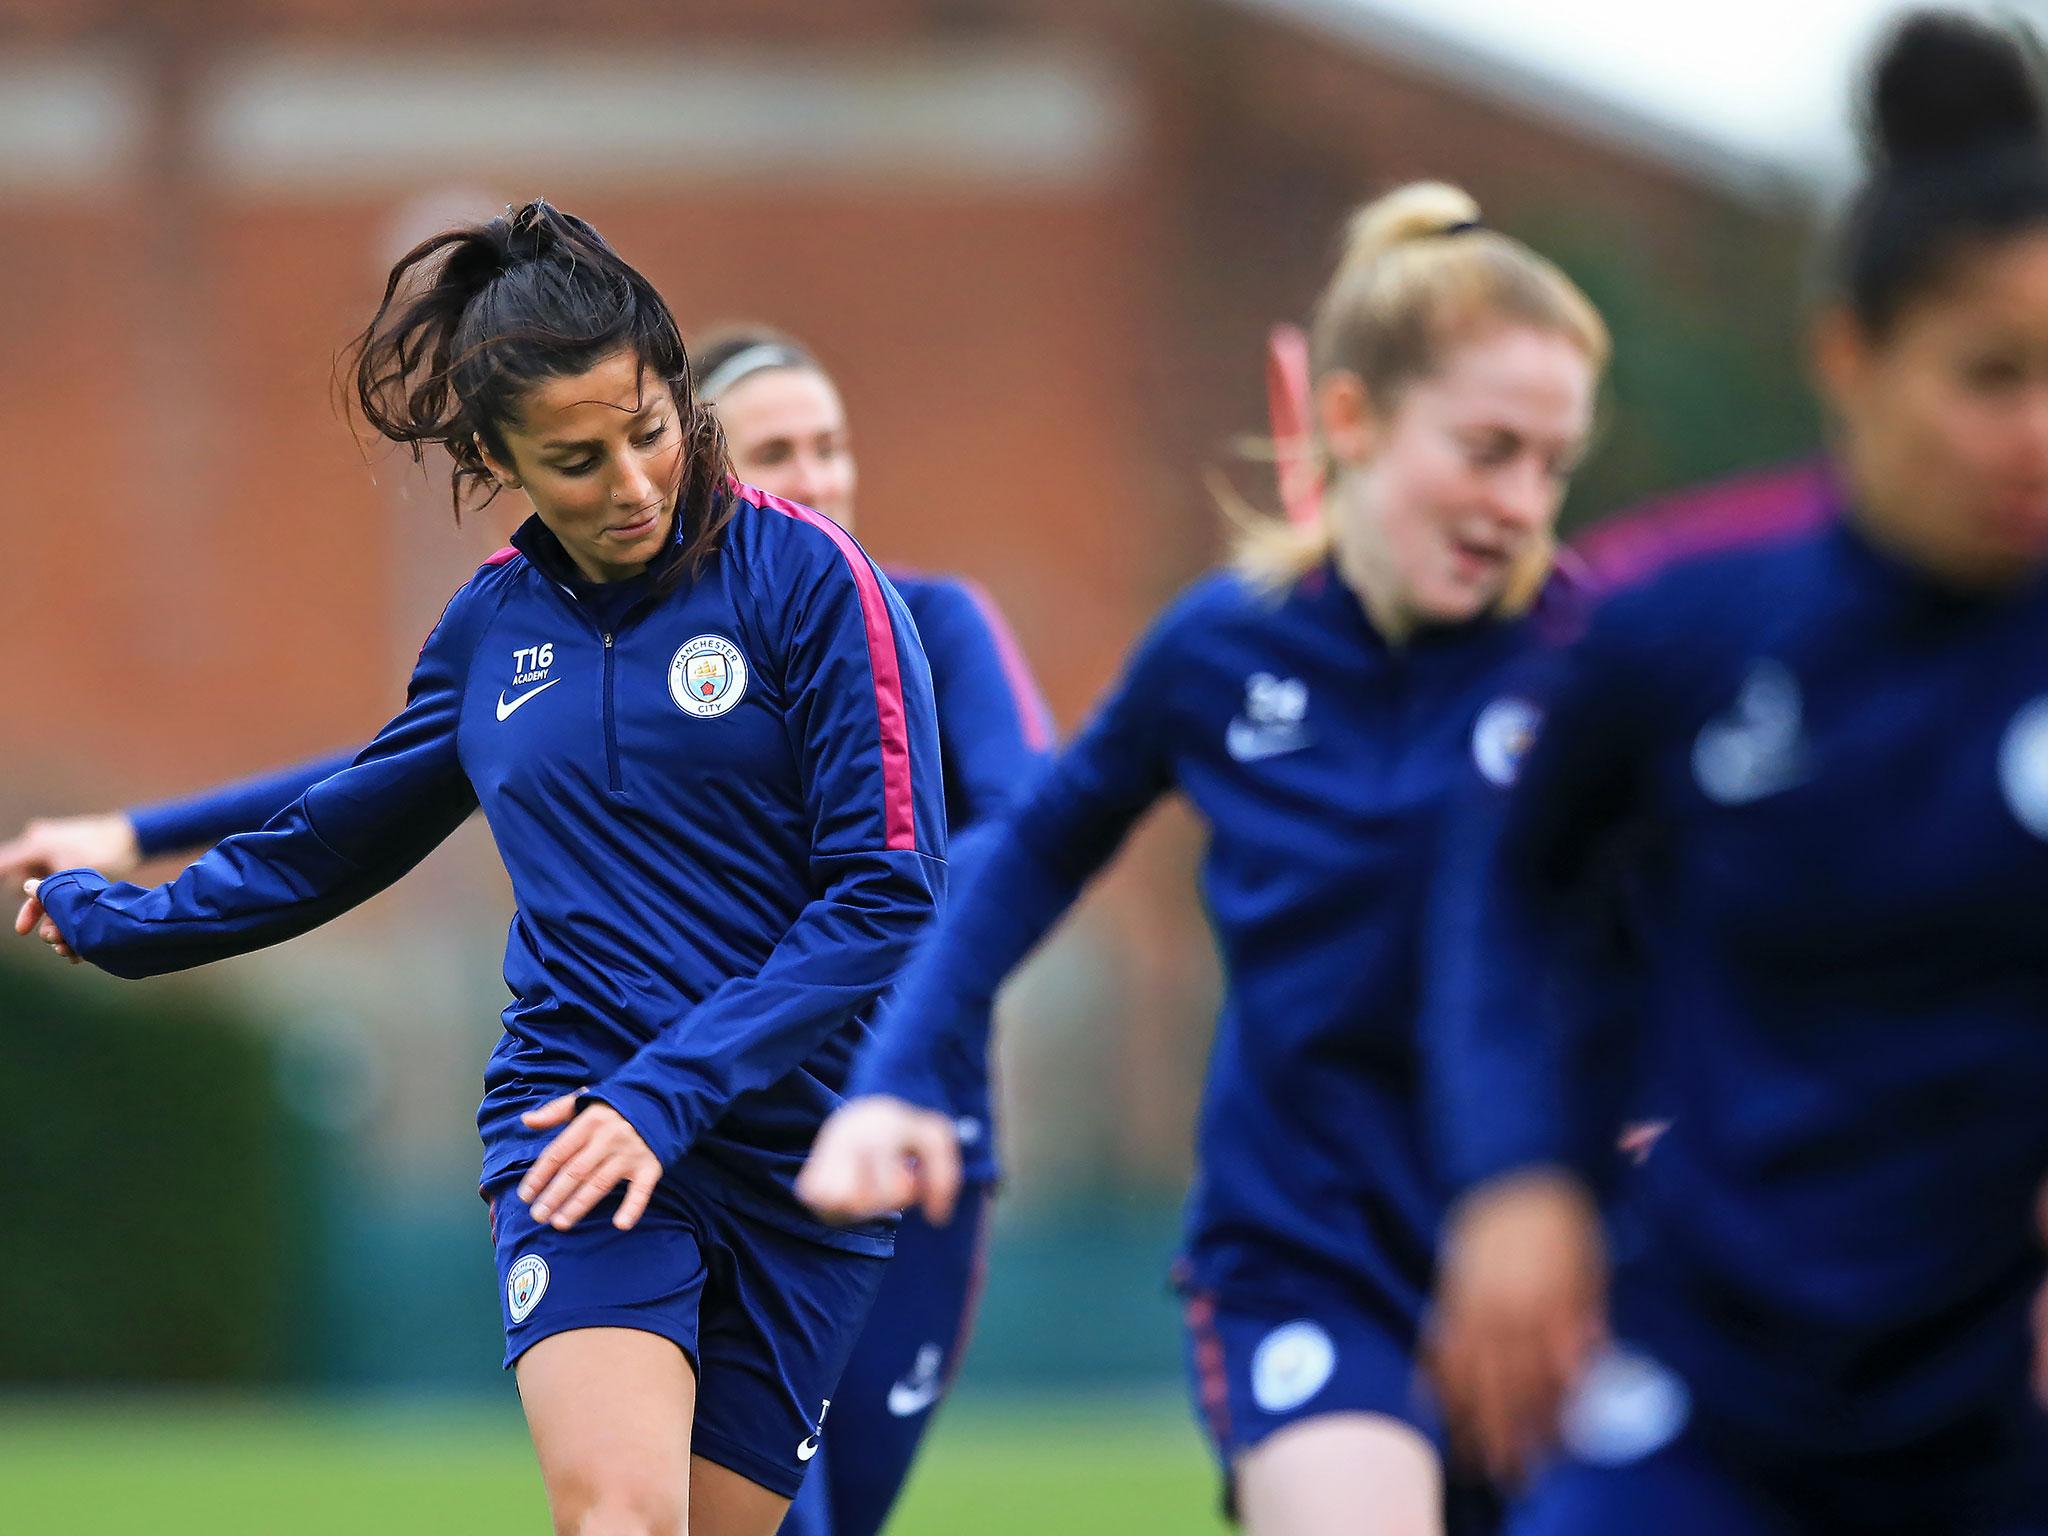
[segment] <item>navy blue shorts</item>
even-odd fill
[[[793,1497],[820,1448],[831,1398],[882,1280],[889,1260],[820,1245],[664,1179],[636,1227],[621,1233],[609,1223],[619,1197],[611,1196],[566,1233],[535,1224],[512,1179],[488,1189],[508,1368],[537,1342],[558,1333],[593,1327],[633,1328],[669,1339],[686,1355],[698,1379],[692,1451],[784,1497]]]
[[[1209,1291],[1184,1281],[1180,1285],[1186,1328],[1187,1362],[1197,1413],[1225,1469],[1272,1433],[1291,1424],[1332,1413],[1382,1414],[1412,1425],[1440,1448],[1442,1423],[1419,1383],[1409,1336],[1339,1284],[1291,1274],[1284,1295]]]
[[[879,1295],[834,1396],[831,1433],[780,1530],[780,1536],[877,1536],[902,1488],[919,1445],[964,1353],[984,1275],[987,1219],[993,1207],[993,1191],[988,1185],[967,1185],[949,1224],[934,1228],[914,1210],[904,1214]]]
[[[1512,1536],[1710,1536],[1931,1536],[2048,1536],[2048,1415],[2029,1405],[1962,1425],[1920,1444],[1854,1456],[1791,1453],[1783,1447],[1740,1449],[1742,1438],[1694,1412],[1682,1382],[1644,1357],[1623,1355],[1621,1367],[1597,1366],[1565,1413],[1566,1457],[1541,1477],[1509,1528]]]

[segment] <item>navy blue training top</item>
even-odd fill
[[[1581,922],[1618,862],[1640,902],[1643,1068],[1672,1127],[1623,1195],[1617,1324],[1679,1371],[1716,1414],[1778,1444],[1860,1449],[1892,1443],[2025,1395],[2027,1305],[2045,1270],[2031,1212],[2048,1164],[2048,579],[1996,598],[1949,593],[1875,550],[1852,525],[1682,567],[1605,605],[1573,654],[1487,858],[1448,906],[1465,911],[1430,1031],[1440,1137],[1461,1186],[1528,1166],[1563,1164],[1591,1176],[1613,1124],[1586,1091],[1597,1074]]]
[[[979,870],[963,881],[884,1012],[853,1086],[949,1110],[946,1086],[986,1049],[987,1003],[1004,976],[1048,930],[1147,808],[1170,789],[1186,794],[1210,832],[1201,881],[1224,966],[1226,988],[1198,1134],[1198,1176],[1187,1207],[1186,1256],[1193,1283],[1208,1289],[1272,1265],[1311,1266],[1370,1293],[1412,1327],[1424,1300],[1440,1203],[1422,1157],[1415,1036],[1422,906],[1446,792],[1475,748],[1475,727],[1536,621],[1482,622],[1388,646],[1372,628],[1352,591],[1325,566],[1282,593],[1265,593],[1228,571],[1198,581],[1150,630],[1106,701],[1000,829]],[[1484,750],[1512,750],[1511,710],[1493,713]]]
[[[943,761],[949,863],[960,870],[973,862],[977,832],[1023,792],[1045,760],[1053,738],[1050,713],[1004,619],[980,586],[963,578],[910,572],[889,566],[885,572],[908,609],[930,665]],[[131,808],[127,813],[144,858],[211,845],[229,836],[259,828],[321,780],[350,766],[354,752],[331,755],[177,799]],[[967,1176],[979,1182],[995,1181],[1000,1171],[988,1073],[981,1072],[951,1087],[959,1109]],[[605,589],[568,583],[585,602],[610,602]]]
[[[189,967],[296,936],[393,883],[481,804],[518,902],[507,944],[505,1031],[489,1063],[480,1115],[486,1184],[518,1172],[554,1133],[524,1129],[521,1112],[581,1086],[629,1120],[673,1177],[818,1241],[876,1253],[889,1247],[885,1225],[839,1233],[812,1220],[790,1188],[818,1126],[836,1104],[874,1002],[897,975],[944,887],[942,776],[929,672],[903,603],[846,532],[810,510],[737,486],[738,509],[705,573],[664,596],[645,587],[602,627],[554,538],[534,519],[455,596],[424,646],[404,710],[346,769],[313,785],[261,831],[231,838],[153,891],[81,871],[58,872],[42,888],[52,919],[84,959],[131,978]]]

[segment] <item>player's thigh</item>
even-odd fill
[[[690,1529],[691,1433],[696,1403],[696,1379],[687,1358],[671,1339],[629,1328],[595,1327],[552,1334],[529,1347],[516,1362],[518,1388],[543,1475],[556,1531],[562,1536],[682,1536]]]
[[[1237,1459],[1234,1471],[1240,1517],[1247,1536],[1438,1536],[1442,1532],[1443,1478],[1436,1446],[1414,1425],[1383,1414],[1340,1413],[1301,1419],[1269,1434]]]
[[[701,1456],[692,1458],[689,1476],[690,1536],[775,1536],[783,1524],[790,1500],[731,1469]]]
[[[802,1484],[789,1506],[778,1529],[778,1536],[835,1536],[831,1490],[832,1468],[835,1457],[831,1447],[821,1447],[820,1452],[813,1458]]]

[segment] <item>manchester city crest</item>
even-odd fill
[[[545,1260],[538,1255],[528,1254],[516,1259],[507,1275],[506,1288],[510,1319],[515,1324],[523,1322],[532,1312],[544,1295],[548,1285],[549,1273]]]
[[[2028,703],[2016,714],[2002,741],[1998,765],[2000,784],[2008,807],[2020,824],[2037,837],[2048,838],[2048,696]]]
[[[673,656],[668,673],[668,689],[675,704],[687,714],[703,718],[722,716],[738,704],[744,695],[748,676],[746,661],[737,646],[720,635],[704,634],[687,641]]]

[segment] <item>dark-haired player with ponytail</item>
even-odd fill
[[[1252,1536],[1428,1536],[1443,1529],[1445,1499],[1433,1408],[1416,1394],[1414,1351],[1440,1209],[1422,1147],[1414,1030],[1423,901],[1447,795],[1473,758],[1511,773],[1526,714],[1500,692],[1566,595],[1551,578],[1549,532],[1587,434],[1608,340],[1598,314],[1562,272],[1518,241],[1482,226],[1469,196],[1424,182],[1361,209],[1315,322],[1317,438],[1331,465],[1314,518],[1249,530],[1235,566],[1199,581],[1152,627],[1091,723],[1002,822],[892,999],[850,1101],[822,1131],[799,1191],[825,1214],[852,1221],[915,1202],[943,1221],[961,1185],[951,1066],[987,1050],[989,998],[1155,801],[1178,789],[1210,829],[1202,881],[1228,983],[1208,1075],[1180,1272],[1195,1404]]]
[[[833,1400],[832,1434],[821,1442],[781,1536],[872,1536],[880,1530],[964,1351],[980,1291],[990,1200],[998,1178],[996,1129],[985,1061],[955,1063],[963,1078],[955,1087],[966,1157],[966,1186],[954,1221],[935,1227],[914,1210],[904,1213],[880,1291]],[[966,868],[989,826],[1041,764],[1052,737],[1050,715],[1006,623],[984,591],[971,581],[891,567],[885,571],[909,611],[930,662],[944,769],[949,866]],[[690,348],[698,400],[718,418],[735,476],[748,485],[825,514],[850,532],[854,526],[857,467],[839,390],[815,357],[795,339],[766,327],[743,325],[705,334]],[[355,755],[349,751],[175,799],[118,812],[35,821],[0,851],[0,880],[46,874],[58,867],[83,864],[123,878],[145,858],[206,847],[237,832],[256,830],[313,785],[348,766]]]
[[[897,974],[944,881],[941,769],[929,674],[908,612],[850,536],[826,518],[733,481],[718,423],[695,395],[679,331],[658,293],[582,222],[535,202],[500,220],[428,239],[400,261],[355,354],[356,403],[382,436],[453,457],[455,494],[522,492],[533,516],[451,601],[423,647],[404,709],[346,769],[316,782],[259,831],[232,837],[153,891],[70,868],[32,883],[16,928],[125,977],[182,969],[294,937],[399,879],[479,805],[490,824],[517,899],[504,970],[511,994],[479,1118],[507,1344],[559,1532],[771,1536],[827,1431],[828,1401],[885,1270],[891,1226],[825,1227],[796,1202],[790,1184],[820,1122],[836,1103],[871,1007]]]
[[[1446,1228],[1437,1310],[1437,1375],[1457,1423],[1497,1469],[1540,1466],[1516,1536],[1794,1536],[1794,1532],[2027,1536],[2048,1532],[2048,1418],[2033,1332],[2044,1276],[2041,1192],[2048,1165],[2048,136],[2027,49],[2004,31],[1946,13],[1917,13],[1891,37],[1872,79],[1873,166],[1839,237],[1836,296],[1817,327],[1816,368],[1837,421],[1843,505],[1808,537],[1686,564],[1604,605],[1572,655],[1477,883],[1430,1036],[1451,1173],[1465,1190]],[[1600,1107],[1586,914],[1618,872],[1640,896],[1643,1070],[1673,1122],[1604,1230],[1591,1197],[1613,1121]]]

